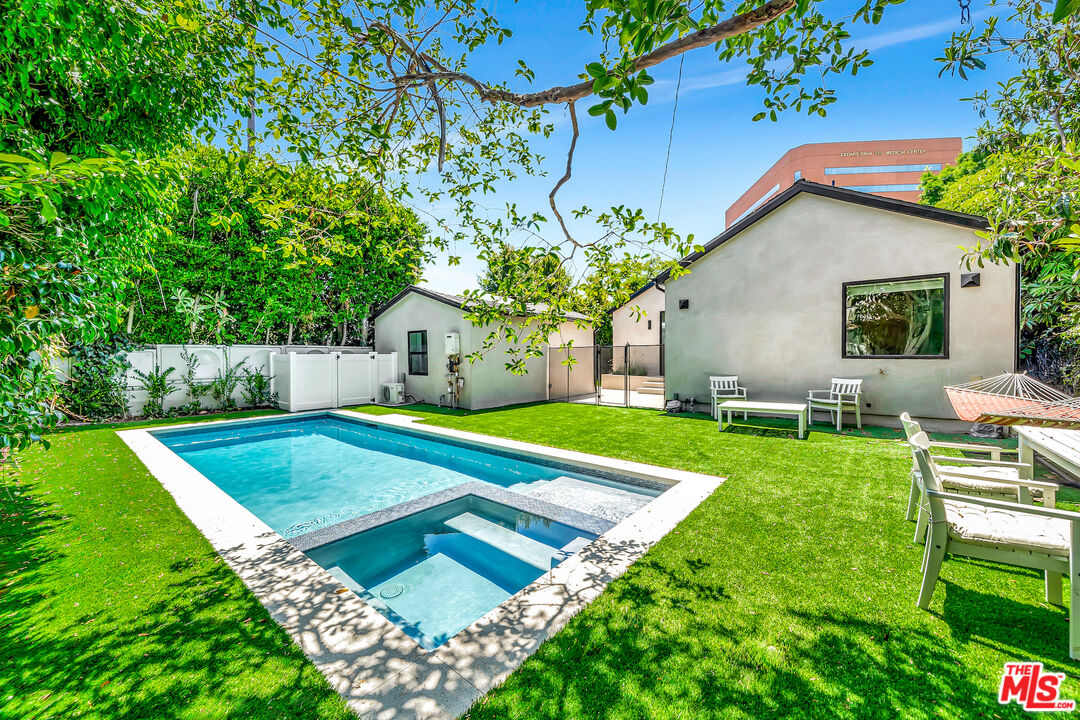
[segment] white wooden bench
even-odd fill
[[[805,438],[808,415],[808,404],[737,400],[729,400],[717,404],[718,427],[721,432],[724,428],[724,411],[727,411],[727,424],[731,425],[733,412],[752,413],[758,413],[776,415],[789,415],[796,416],[798,420],[798,435],[800,439]]]

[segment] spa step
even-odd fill
[[[542,570],[547,571],[552,567],[553,558],[559,551],[549,546],[470,513],[464,513],[444,522],[448,527],[471,537]]]
[[[560,476],[541,487],[531,488],[525,491],[527,495],[616,523],[624,519],[653,499],[653,497],[619,488],[566,476]]]
[[[327,572],[333,577],[350,590],[359,595],[364,595],[365,589],[343,570],[339,566],[334,566],[327,569]]]

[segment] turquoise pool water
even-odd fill
[[[435,492],[476,480],[522,492],[558,479],[562,483],[580,481],[602,488],[604,480],[558,468],[439,441],[392,429],[323,415],[155,432],[155,437],[282,536],[289,537],[366,514]],[[633,488],[626,492],[640,493],[644,502],[659,492]]]
[[[519,591],[597,536],[587,532],[470,495],[309,551],[308,555],[428,650],[434,649]]]

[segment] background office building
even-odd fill
[[[805,144],[789,150],[734,203],[726,211],[726,225],[730,226],[771,198],[801,179],[913,202],[918,200],[920,179],[924,171],[939,173],[944,165],[954,165],[962,149],[961,137],[941,138]]]

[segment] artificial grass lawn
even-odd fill
[[[353,718],[339,697],[176,506],[170,496],[142,466],[110,427],[53,435],[51,450],[26,452],[14,477],[9,470],[0,489],[0,718],[263,718]]]
[[[913,524],[903,521],[911,455],[889,430],[837,435],[818,425],[805,442],[794,439],[790,423],[759,421],[718,434],[712,420],[638,410],[544,403],[479,414],[404,408],[433,424],[729,477],[717,492],[470,712],[474,718],[721,718],[1021,717],[1019,708],[997,706],[995,695],[1003,662],[1040,659],[1054,670],[1068,672],[1064,695],[1080,699],[1079,667],[1066,657],[1066,612],[1043,602],[1039,575],[959,559],[946,562],[929,614],[915,607],[922,547],[912,543]],[[349,714],[337,696],[203,539],[109,427],[55,435],[52,450],[25,453],[18,478],[5,477],[0,497],[0,717],[339,718]]]

